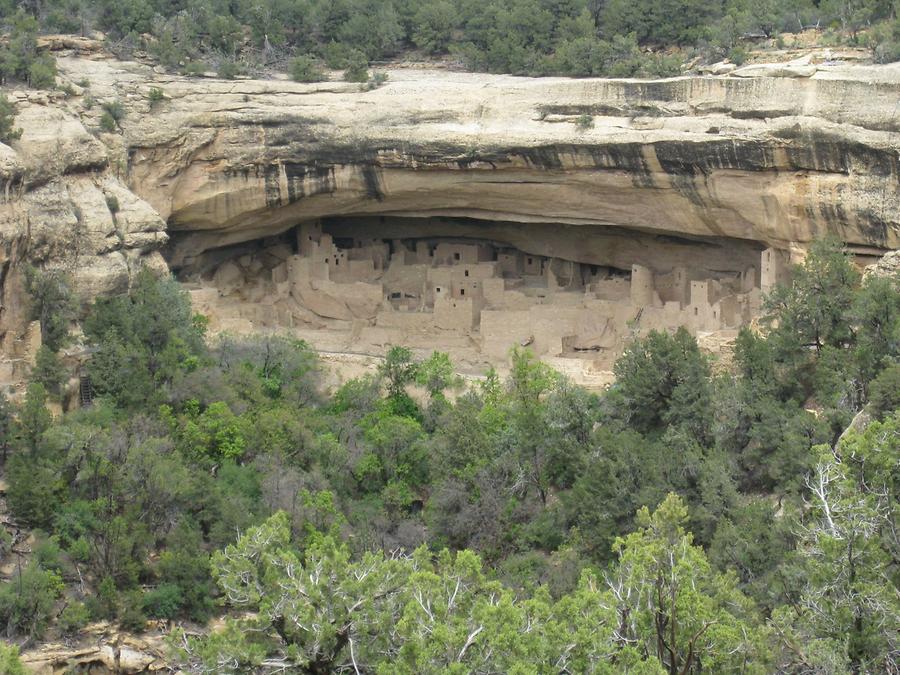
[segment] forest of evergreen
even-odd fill
[[[770,293],[762,332],[741,331],[730,369],[715,368],[686,330],[637,338],[616,364],[617,383],[600,396],[578,388],[520,348],[511,352],[511,374],[463,386],[445,353],[418,360],[402,346],[392,348],[376,375],[350,380],[329,397],[321,393],[321,365],[307,344],[273,336],[204,340],[205,327],[176,281],[142,272],[129,294],[95,300],[82,323],[94,405],[53,418],[47,408],[70,376],[59,356],[79,307],[64,274],[30,271],[27,284],[44,339],[26,396],[19,407],[0,399],[8,507],[19,526],[33,529],[38,539],[29,563],[0,588],[0,623],[18,644],[51,636],[75,636],[89,621],[108,620],[139,633],[150,618],[173,621],[173,656],[194,672],[547,673],[891,673],[900,664],[897,513],[900,457],[900,280],[859,274],[837,241],[816,242],[790,284]],[[204,637],[191,628],[223,613],[229,618],[223,630]],[[861,410],[871,421],[844,433]],[[11,665],[16,651],[0,647]]]

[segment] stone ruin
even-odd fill
[[[724,342],[760,314],[762,294],[787,277],[790,259],[784,251],[763,249],[758,263],[742,270],[712,273],[700,265],[655,269],[636,263],[625,269],[584,263],[526,252],[505,244],[469,238],[428,236],[416,239],[392,239],[333,236],[317,221],[300,224],[286,235],[257,242],[251,246],[206,252],[183,277],[196,310],[210,317],[213,332],[249,333],[263,329],[290,332],[324,351],[379,354],[390,344],[448,351],[463,369],[505,362],[511,346],[528,346],[541,358],[585,386],[601,386],[611,381],[611,368],[630,338],[654,329],[671,330],[684,325],[692,334]]]

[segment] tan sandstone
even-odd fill
[[[0,149],[1,328],[5,372],[22,375],[26,315],[20,272],[23,262],[67,269],[84,298],[123,289],[140,264],[170,268],[190,278],[197,305],[239,330],[286,329],[336,351],[372,350],[402,339],[418,347],[470,350],[474,360],[499,360],[510,342],[534,344],[548,361],[591,350],[615,351],[629,336],[634,320],[669,329],[691,312],[694,331],[731,331],[747,322],[765,285],[760,255],[767,249],[788,265],[816,238],[834,232],[868,263],[900,244],[900,193],[898,185],[900,66],[833,65],[806,60],[655,81],[516,77],[409,69],[390,70],[387,84],[372,91],[338,81],[302,85],[282,79],[230,81],[159,74],[150,64],[116,61],[87,41],[47,40],[58,51],[60,76],[76,94],[16,91],[22,139]],[[475,296],[435,298],[443,263],[423,264],[410,241],[428,239],[436,246],[475,238],[492,247],[498,264]],[[353,251],[336,245],[335,256],[350,254],[340,270],[288,279],[293,232],[302,223],[321,223],[336,242],[359,240]],[[119,100],[127,110],[119,134],[98,133],[101,105],[87,106],[88,95],[97,102]],[[544,260],[539,290],[526,270],[503,270],[505,257],[521,254]],[[605,379],[603,364],[580,357],[583,378]],[[164,100],[152,104],[147,95],[154,86],[164,90]],[[572,327],[548,332],[530,326],[543,323]],[[728,343],[724,333],[707,338],[710,344]]]

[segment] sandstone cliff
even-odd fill
[[[861,253],[873,256],[900,246],[900,107],[900,66],[814,65],[740,68],[726,76],[684,77],[659,81],[540,79],[401,69],[392,70],[387,84],[371,91],[340,81],[301,85],[281,79],[229,81],[164,75],[145,63],[116,61],[95,48],[59,43],[60,81],[70,86],[70,95],[17,92],[22,139],[0,149],[0,173],[4,186],[0,215],[3,351],[21,357],[24,305],[16,269],[22,261],[67,267],[85,297],[123,287],[139,261],[161,266],[163,245],[169,265],[177,269],[207,250],[277,234],[303,221],[335,216],[440,217],[452,223],[457,236],[480,236],[528,251],[584,263],[625,267],[663,261],[668,268],[684,257],[679,251],[700,245],[709,267],[729,269],[768,246],[800,252],[806,243],[830,231]],[[122,101],[126,112],[119,133],[99,133],[101,102]],[[382,236],[404,237],[410,233],[395,223]],[[162,101],[149,100],[153,87],[165,93]]]
[[[135,64],[63,58],[60,68],[70,79],[89,78],[96,98],[122,98],[128,106],[122,141],[129,185],[168,221],[170,232],[182,233],[179,255],[276,232],[304,219],[341,214],[382,214],[468,216],[489,220],[615,226],[678,234],[736,237],[785,248],[833,231],[852,244],[885,250],[900,243],[900,194],[898,190],[900,67],[807,67],[806,77],[784,77],[785,69],[754,69],[742,77],[687,77],[655,82],[523,78],[408,70],[394,70],[386,86],[368,92],[348,83],[299,84],[283,81],[219,81],[163,77]],[[168,100],[151,107],[145,98],[150,85],[162,87]]]
[[[33,340],[23,339],[22,330],[27,321],[28,303],[22,288],[22,267],[24,263],[66,269],[85,298],[126,288],[131,273],[144,263],[164,270],[165,264],[158,251],[167,239],[165,220],[122,182],[105,145],[88,132],[60,93],[14,92],[18,110],[16,124],[24,133],[11,147],[0,144],[0,181],[3,187],[0,202],[0,344],[5,357],[0,364],[0,381],[7,382],[23,376],[34,347]]]

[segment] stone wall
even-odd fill
[[[673,330],[681,325],[698,335],[733,330],[750,322],[759,313],[761,290],[756,284],[756,267],[766,271],[768,261],[787,259],[780,251],[766,250],[742,271],[711,270],[702,255],[692,264],[657,270],[635,263],[625,271],[515,250],[506,245],[429,235],[419,239],[366,237],[354,239],[332,234],[342,229],[334,223],[300,224],[287,240],[296,242],[296,253],[277,240],[222,263],[210,273],[201,259],[193,273],[189,267],[181,272],[196,286],[192,292],[198,309],[212,313],[212,330],[281,329],[305,335],[308,330],[318,331],[316,342],[326,333],[341,335],[355,350],[378,352],[388,345],[419,342],[435,349],[450,349],[456,358],[471,363],[504,363],[512,346],[527,346],[540,357],[553,363],[574,362],[566,371],[607,373],[630,337],[654,330]]]
[[[816,65],[801,70],[755,66],[724,77],[685,77],[654,81],[514,77],[405,69],[391,72],[387,84],[369,92],[344,82],[301,84],[280,79],[227,81],[160,74],[147,64],[119,61],[97,49],[59,54],[59,82],[67,93],[11,90],[22,138],[0,148],[0,380],[27,372],[27,305],[20,272],[26,263],[69,271],[83,300],[126,289],[137,269],[174,270],[198,285],[192,292],[218,325],[252,329],[285,327],[299,335],[321,330],[320,341],[379,350],[392,341],[451,347],[482,363],[486,312],[527,312],[527,322],[560,323],[553,336],[514,335],[541,347],[547,359],[604,360],[610,335],[620,344],[635,332],[685,323],[695,332],[730,330],[753,319],[763,293],[784,279],[811,241],[836,233],[858,255],[873,258],[900,245],[900,209],[897,105],[900,75],[895,67]],[[472,315],[433,322],[440,288],[455,300],[472,299]],[[121,100],[126,113],[116,134],[99,131],[100,109],[93,101]],[[606,312],[604,328],[568,320],[569,312]],[[692,303],[687,283],[709,283],[704,301]],[[445,284],[428,278],[442,264],[453,269]],[[458,262],[473,266],[479,278],[456,278]],[[148,91],[162,88],[165,100],[150,103]],[[585,114],[595,122],[589,130],[575,123]],[[90,79],[90,93],[77,83]]]

